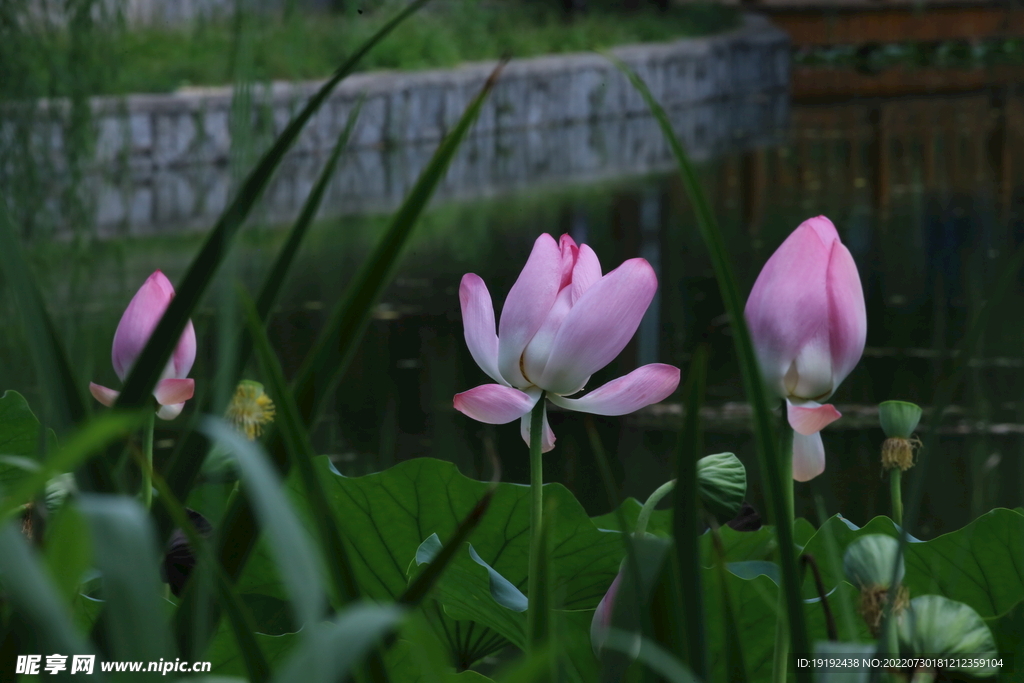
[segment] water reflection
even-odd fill
[[[822,477],[797,489],[799,513],[815,518],[812,494],[820,494],[826,508],[862,524],[875,514],[888,513],[888,496],[878,460],[882,435],[870,407],[892,397],[931,405],[936,381],[951,372],[950,354],[1015,249],[1024,241],[1024,186],[1013,160],[1022,150],[1024,99],[1014,90],[953,96],[793,106],[786,142],[738,151],[701,163],[700,172],[722,225],[743,292],[748,290],[768,255],[803,218],[823,212],[833,219],[860,268],[868,306],[868,346],[863,361],[833,397],[848,416],[824,431],[828,467]],[[487,451],[498,453],[506,481],[528,482],[527,452],[517,425],[483,426],[453,411],[452,395],[485,381],[463,343],[457,289],[464,272],[484,275],[499,308],[540,231],[567,232],[596,249],[606,270],[636,255],[651,261],[662,285],[635,338],[616,361],[590,381],[593,387],[648,362],[672,362],[684,368],[697,343],[710,344],[706,452],[735,451],[749,467],[752,502],[761,504],[755,453],[744,410],[727,319],[685,193],[675,175],[657,174],[564,187],[539,186],[484,201],[443,204],[427,215],[346,377],[313,435],[318,449],[333,455],[343,471],[357,475],[417,456],[451,459],[469,476],[490,477]],[[925,538],[963,525],[969,518],[995,505],[1019,506],[1024,488],[1022,367],[1024,277],[1019,273],[993,321],[955,399],[956,411],[930,460],[918,535]],[[110,338],[124,302],[149,272],[158,267],[177,277],[199,244],[187,236],[98,243],[78,253],[73,246],[38,248],[48,292],[84,375],[103,381]],[[269,329],[289,373],[294,373],[337,297],[385,223],[379,216],[324,219],[309,239]],[[670,476],[680,407],[676,396],[667,405],[626,418],[593,418],[606,450],[617,455],[614,472],[626,495],[644,496]],[[570,487],[592,513],[608,508],[580,413],[551,413],[558,444],[546,458],[546,477]],[[280,229],[249,232],[241,245],[238,273],[253,288],[260,282],[282,238]],[[0,367],[8,385],[32,393],[23,341],[7,334],[0,349]],[[213,377],[213,343],[197,362],[194,377]],[[212,312],[202,313],[198,328],[209,329]]]

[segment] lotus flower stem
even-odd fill
[[[643,536],[646,531],[650,518],[657,504],[669,493],[673,490],[676,484],[676,480],[674,479],[667,482],[661,486],[652,493],[644,504],[638,516],[636,526],[635,535],[639,537]]]
[[[902,527],[903,523],[903,508],[901,483],[902,471],[899,467],[890,468],[890,489],[893,519],[897,525]]]
[[[144,455],[148,466],[142,471],[142,494],[143,502],[147,510],[150,509],[152,501],[152,479],[151,475],[153,466],[153,448],[154,434],[155,412],[149,414],[143,429],[143,445]]]
[[[789,484],[785,486],[786,494],[785,508],[776,524],[788,524],[792,530],[794,519],[794,481],[792,476],[793,468],[793,450],[794,432],[788,425],[787,406],[784,402],[782,410],[782,422],[780,430],[780,443],[779,454],[783,481]],[[786,601],[784,592],[780,590],[778,600],[778,621],[776,626],[773,662],[773,683],[786,683],[790,642],[788,626],[786,622]],[[779,552],[793,552],[792,548],[780,548]]]
[[[536,608],[535,597],[539,595],[540,564],[541,542],[540,534],[543,508],[543,453],[542,448],[543,428],[546,423],[545,414],[545,400],[543,392],[540,398],[532,409],[531,413],[529,450],[530,456],[531,488],[530,547],[528,585],[528,629],[532,631],[537,620],[533,612]],[[530,632],[527,639],[527,653],[534,651],[539,644],[533,641],[538,634]]]

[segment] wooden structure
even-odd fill
[[[886,219],[894,195],[899,196],[925,188],[942,188],[944,192],[972,194],[980,184],[993,186],[996,211],[1005,220],[1015,201],[1014,190],[1021,170],[1012,160],[1024,157],[1024,97],[1012,88],[995,88],[985,91],[951,96],[862,99],[824,105],[794,102],[789,145],[752,151],[726,163],[723,172],[740,187],[740,201],[746,222],[756,231],[756,217],[763,215],[765,197],[803,197],[817,204],[827,197],[851,206],[854,194],[869,193],[875,217]]]
[[[959,5],[931,2],[912,6],[873,0],[848,4],[811,5],[794,0],[792,5],[769,4],[759,9],[770,16],[775,24],[787,32],[796,47],[849,44],[908,42],[932,42],[952,40],[979,40],[1002,37],[1024,37],[1024,10],[993,3],[975,2]]]
[[[727,4],[737,5],[769,16],[775,24],[787,32],[795,47],[905,42],[933,42],[953,40],[973,41],[1002,37],[1024,37],[1024,6],[1015,4],[1016,0],[722,0]]]

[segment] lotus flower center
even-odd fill
[[[827,399],[834,392],[831,388],[827,391],[815,396],[809,397],[800,396],[795,393],[799,384],[800,378],[795,359],[791,364],[783,378],[783,387],[786,394],[786,398],[795,404],[803,403],[808,401],[821,402]]]

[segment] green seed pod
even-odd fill
[[[909,609],[900,616],[898,623],[898,633],[901,647],[918,655],[947,656],[953,658],[962,655],[971,659],[982,659],[998,657],[998,651],[991,631],[976,611],[968,605],[937,595],[924,595],[911,600]],[[977,677],[993,676],[998,672],[994,666],[975,666],[950,668]]]
[[[882,446],[881,461],[884,470],[898,469],[905,471],[914,465],[914,453],[921,445],[920,440],[912,436],[921,418],[922,409],[915,404],[901,401],[887,401],[879,404],[879,416],[883,431],[887,437]]]
[[[861,537],[849,545],[844,555],[843,567],[845,575],[850,582],[861,588],[889,588],[892,580],[894,563],[897,557],[899,544],[897,540],[889,536],[878,534],[869,534]],[[897,583],[901,583],[904,575],[904,558],[900,557],[897,572]]]
[[[747,484],[745,468],[741,461],[732,453],[721,453],[700,458],[697,463],[698,490],[700,498],[706,509],[723,522],[736,516],[741,508],[746,495]]]
[[[895,438],[910,439],[919,422],[922,415],[922,409],[914,403],[899,401],[886,401],[879,404],[879,417],[883,431],[888,438]]]

